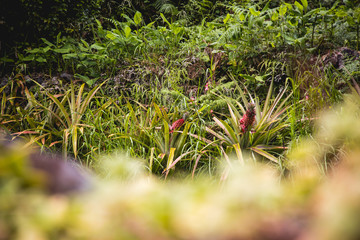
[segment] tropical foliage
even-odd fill
[[[0,139],[0,202],[0,239],[52,238],[73,239],[179,239],[183,238],[264,239],[274,235],[276,239],[358,239],[358,168],[360,69],[360,4],[356,1],[261,1],[167,0],[145,1],[132,0],[120,1],[20,1],[3,1],[8,11],[2,11],[0,19],[1,38],[0,47]],[[69,194],[64,186],[75,186],[78,180],[91,188]],[[86,177],[77,180],[77,173]]]

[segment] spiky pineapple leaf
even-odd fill
[[[213,119],[219,127],[223,129],[230,140],[230,142],[234,144],[238,142],[237,140],[238,140],[234,131],[226,122],[215,117],[213,117]]]
[[[271,154],[257,147],[251,147],[250,149],[262,156],[272,161],[273,162],[278,164],[279,162],[278,163],[278,158],[277,158]]]

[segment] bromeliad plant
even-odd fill
[[[186,142],[188,137],[188,133],[191,123],[184,120],[188,117],[177,119],[178,114],[174,113],[172,118],[174,119],[172,124],[170,124],[170,117],[165,111],[161,111],[156,104],[155,106],[156,112],[159,117],[161,128],[151,133],[151,137],[153,138],[155,147],[152,148],[152,153],[157,152],[159,153],[157,157],[161,163],[165,159],[167,159],[165,168],[163,172],[167,176],[170,170],[177,162],[181,160],[185,157],[194,152]],[[150,163],[152,166],[152,160],[155,156],[151,154],[151,159]],[[183,131],[178,131],[182,128]]]
[[[135,148],[146,148],[149,159],[148,167],[150,172],[161,174],[163,171],[167,175],[170,169],[179,161],[190,155],[195,151],[190,149],[190,144],[187,144],[188,134],[191,123],[183,118],[178,119],[178,113],[175,109],[174,113],[168,114],[164,108],[162,108],[153,102],[148,108],[141,104],[136,110],[128,103],[129,114],[124,115],[124,121],[123,126],[124,132],[118,134],[114,134],[108,137],[115,137],[112,139],[126,139],[130,140],[129,144],[138,144]],[[139,153],[134,152],[134,156],[139,156]]]
[[[286,121],[286,111],[289,107],[287,101],[291,95],[290,93],[284,100],[283,97],[286,92],[286,87],[281,90],[275,99],[271,99],[273,91],[273,84],[272,82],[265,101],[262,107],[257,98],[252,97],[249,92],[250,103],[244,92],[238,85],[237,87],[241,96],[242,103],[233,99],[225,98],[228,104],[228,108],[231,116],[222,121],[217,117],[213,117],[216,127],[221,129],[221,132],[215,131],[213,128],[207,127],[206,131],[219,140],[218,146],[220,147],[222,152],[226,157],[234,150],[239,160],[244,163],[244,152],[250,152],[249,156],[253,156],[254,160],[265,159],[275,163],[282,167],[282,163],[280,159],[274,156],[273,152],[283,151],[285,148],[278,139],[282,131],[286,129],[288,125]]]
[[[77,158],[79,153],[79,146],[81,137],[84,131],[84,127],[90,127],[89,125],[83,124],[82,120],[85,114],[89,109],[90,103],[98,91],[107,81],[105,81],[94,88],[87,93],[84,90],[85,84],[81,85],[77,93],[73,82],[71,82],[70,89],[63,94],[55,95],[44,89],[45,93],[48,98],[47,102],[44,100],[40,101],[36,99],[35,95],[31,93],[28,89],[25,89],[25,93],[29,103],[29,107],[32,108],[42,109],[38,115],[41,118],[42,126],[34,126],[34,130],[48,133],[48,138],[50,141],[54,138],[61,140],[50,143],[50,147],[58,143],[62,143],[62,151],[65,158],[68,152],[73,152],[75,158]],[[39,87],[44,88],[36,82],[35,82]]]

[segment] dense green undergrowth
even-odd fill
[[[196,171],[212,173],[218,163],[234,155],[242,162],[244,157],[273,164],[284,174],[287,168],[285,164],[286,153],[298,140],[300,136],[311,134],[313,120],[319,110],[326,108],[339,101],[359,77],[359,33],[359,6],[337,3],[332,6],[313,6],[304,0],[299,2],[255,4],[251,2],[239,4],[225,2],[212,7],[223,9],[215,18],[204,18],[197,24],[186,24],[180,15],[174,16],[163,10],[151,23],[138,10],[131,15],[121,14],[121,21],[111,18],[104,18],[95,21],[91,31],[92,39],[78,39],[59,33],[54,42],[41,37],[43,44],[19,53],[15,71],[2,84],[1,123],[4,130],[10,134],[27,138],[47,151],[63,152],[64,157],[68,155],[91,167],[99,154],[122,149],[129,155],[146,159],[149,171],[167,176],[176,165],[176,171],[195,174]],[[255,106],[255,120],[246,131],[242,130],[242,121],[250,104]],[[172,124],[185,113],[191,116],[180,129],[171,129]]]

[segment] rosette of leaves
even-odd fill
[[[231,152],[235,151],[238,159],[244,163],[244,153],[246,152],[256,160],[263,159],[273,162],[281,167],[282,163],[279,158],[273,154],[278,153],[286,149],[278,139],[281,131],[287,128],[288,124],[286,120],[287,116],[286,111],[290,106],[287,102],[291,94],[283,98],[286,92],[286,87],[282,89],[274,99],[271,98],[273,91],[273,83],[271,83],[264,104],[260,104],[258,99],[253,97],[249,94],[250,104],[244,91],[239,86],[238,89],[241,96],[241,102],[233,99],[227,98],[226,99],[230,115],[223,120],[217,117],[213,117],[214,122],[217,129],[222,129],[218,132],[207,126],[206,131],[217,139],[217,144],[226,158]],[[244,127],[244,119],[249,112],[246,106],[255,107],[255,122],[250,126]]]

